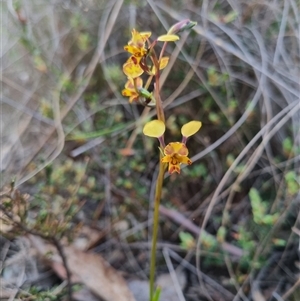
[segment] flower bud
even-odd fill
[[[185,30],[187,30],[193,28],[197,23],[198,22],[194,22],[188,19],[185,19],[175,24],[169,29],[168,34],[168,35],[172,34],[170,35],[176,34]]]
[[[142,88],[138,88],[139,95],[144,97],[148,99],[148,98],[152,98],[152,93],[147,90],[146,89],[141,87]]]

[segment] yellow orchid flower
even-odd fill
[[[169,163],[169,167],[168,170],[170,174],[175,172],[180,173],[180,166],[182,163],[190,165],[193,162],[187,157],[189,152],[186,145],[187,138],[193,135],[198,132],[202,125],[201,121],[191,121],[183,125],[181,129],[182,136],[182,142],[172,142],[165,146],[164,141],[165,124],[159,120],[154,120],[147,123],[144,127],[143,132],[146,136],[158,138],[163,149],[164,156],[162,159],[162,163]]]
[[[170,142],[164,149],[164,155],[165,155],[162,159],[163,164],[164,163],[169,163],[168,171],[171,174],[175,172],[180,173],[180,164],[184,163],[185,164],[191,165],[192,161],[187,157],[188,155],[188,150],[185,144],[180,142]]]
[[[123,72],[129,77],[134,78],[138,77],[143,74],[144,71],[140,63],[142,58],[146,56],[147,52],[147,48],[145,46],[147,39],[151,36],[151,32],[139,32],[134,29],[132,31],[132,38],[128,43],[128,45],[124,46],[125,51],[130,52],[131,56],[126,62],[123,66]]]
[[[124,50],[132,54],[136,57],[138,57],[140,58],[146,55],[147,54],[147,50],[145,47],[146,42],[149,37],[151,36],[151,32],[144,32],[140,33],[134,29],[132,31],[132,38],[128,43],[128,45],[124,46]]]
[[[136,57],[142,57],[147,54],[147,49],[143,48],[145,47],[139,48],[133,45],[126,45],[125,47],[124,45],[124,50],[132,54]]]
[[[137,47],[138,48],[143,48],[145,47],[145,43],[150,36],[151,36],[151,32],[139,32],[134,29],[132,31],[132,38],[128,43],[128,45]]]
[[[134,79],[130,77],[129,77],[127,82],[125,85],[125,89],[122,90],[122,95],[126,97],[129,97],[129,101],[130,103],[138,101],[140,95],[137,89],[142,88],[143,84],[143,80],[139,77],[138,77]]]

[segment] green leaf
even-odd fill
[[[159,301],[160,296],[161,292],[161,288],[162,287],[158,286],[155,291],[154,294],[153,299],[151,300],[155,301]]]

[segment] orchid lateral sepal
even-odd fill
[[[122,95],[126,97],[129,97],[129,101],[130,103],[139,101],[140,96],[139,89],[143,87],[143,82],[142,78],[139,77],[135,78],[128,77],[128,79],[125,85],[125,89],[122,90]]]

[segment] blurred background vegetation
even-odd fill
[[[25,197],[2,198],[0,203],[30,229],[51,236],[72,241],[77,228],[84,226],[102,233],[89,250],[100,253],[115,269],[145,280],[149,272],[149,255],[154,187],[157,171],[157,141],[142,136],[142,125],[154,115],[143,116],[144,107],[130,104],[121,94],[126,78],[121,69],[128,56],[122,48],[130,40],[132,27],[142,31],[151,31],[154,38],[165,33],[174,23],[187,18],[199,22],[192,31],[182,33],[180,41],[168,45],[165,53],[172,58],[162,75],[162,98],[166,109],[167,142],[181,140],[180,127],[189,120],[202,120],[202,129],[188,143],[193,164],[178,175],[167,176],[164,184],[158,250],[158,269],[160,273],[168,271],[166,251],[173,265],[184,270],[186,281],[183,291],[186,300],[299,300],[299,237],[300,233],[299,212],[300,107],[299,102],[300,87],[299,0],[265,1],[216,0],[212,1],[161,1],[149,0],[79,1],[12,0],[1,2],[2,41],[1,50],[1,131],[0,184],[4,192],[12,181]],[[2,240],[11,244],[7,256],[14,254],[13,242],[24,235],[24,229],[11,228],[2,216]],[[208,220],[200,247],[197,238],[205,216]],[[200,268],[207,291],[201,290],[197,272]],[[32,296],[38,295],[31,284]],[[15,208],[18,198],[22,205]]]

